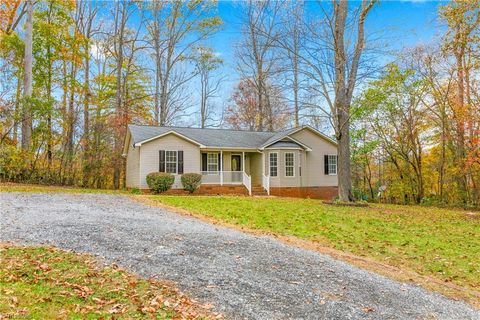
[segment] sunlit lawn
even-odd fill
[[[51,248],[33,247],[21,247],[4,244],[0,246],[0,319],[104,319],[127,318],[162,319],[207,317],[190,300],[169,286],[157,282],[144,280],[114,267],[102,267],[91,257]]]
[[[339,250],[374,259],[391,265],[409,269],[423,275],[427,275],[480,291],[480,214],[470,213],[463,211],[414,206],[377,205],[367,208],[331,206],[323,204],[319,200],[270,198],[229,197],[148,196],[156,201],[220,220],[251,228],[321,243]]]
[[[74,187],[56,186],[52,186],[33,184],[2,183],[0,183],[0,192],[32,192],[53,193],[57,192],[66,193],[82,193],[109,194],[113,194],[130,193],[127,191],[121,190],[101,189],[97,189]]]

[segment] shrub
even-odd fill
[[[192,193],[200,186],[202,177],[200,174],[196,173],[186,173],[181,176],[181,181],[184,188],[186,190],[190,193]]]
[[[172,174],[168,173],[156,172],[152,172],[147,175],[146,180],[150,190],[155,193],[160,193],[169,190],[172,186],[174,182],[175,178]]]

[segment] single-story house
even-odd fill
[[[126,186],[130,188],[148,189],[145,176],[152,172],[165,172],[175,174],[175,182],[172,189],[182,189],[180,177],[183,173],[200,173],[202,177],[202,184],[197,193],[209,194],[237,193],[254,195],[259,194],[326,199],[331,199],[338,194],[337,163],[337,142],[310,126],[302,126],[278,132],[260,132],[218,129],[209,129],[155,126],[129,125],[124,146],[124,155],[126,159]]]

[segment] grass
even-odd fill
[[[206,308],[198,305],[169,285],[151,280],[141,279],[114,266],[104,267],[88,255],[72,253],[48,247],[21,247],[3,243],[0,247],[0,319],[20,318],[39,319],[103,319],[110,318],[147,319],[210,318]]]
[[[225,222],[249,228],[268,232],[283,236],[291,236],[364,257],[439,280],[445,283],[451,283],[480,293],[480,214],[457,210],[450,210],[416,206],[374,205],[366,208],[325,205],[318,200],[270,198],[225,197],[147,196],[152,200]]]
[[[0,183],[0,192],[22,192],[45,193],[71,193],[94,194],[129,194],[130,192],[123,190],[101,189],[95,189],[74,187],[60,186],[52,186],[33,184],[2,183]]]

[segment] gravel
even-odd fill
[[[143,276],[175,281],[180,289],[192,297],[205,303],[212,303],[215,311],[222,312],[230,319],[480,319],[480,311],[463,302],[452,300],[414,285],[400,283],[333,259],[328,256],[286,245],[268,237],[260,237],[213,225],[201,221],[135,202],[125,196],[115,195],[89,195],[22,193],[0,193],[0,241],[13,241],[25,244],[46,244],[100,256],[110,263],[114,262]]]

